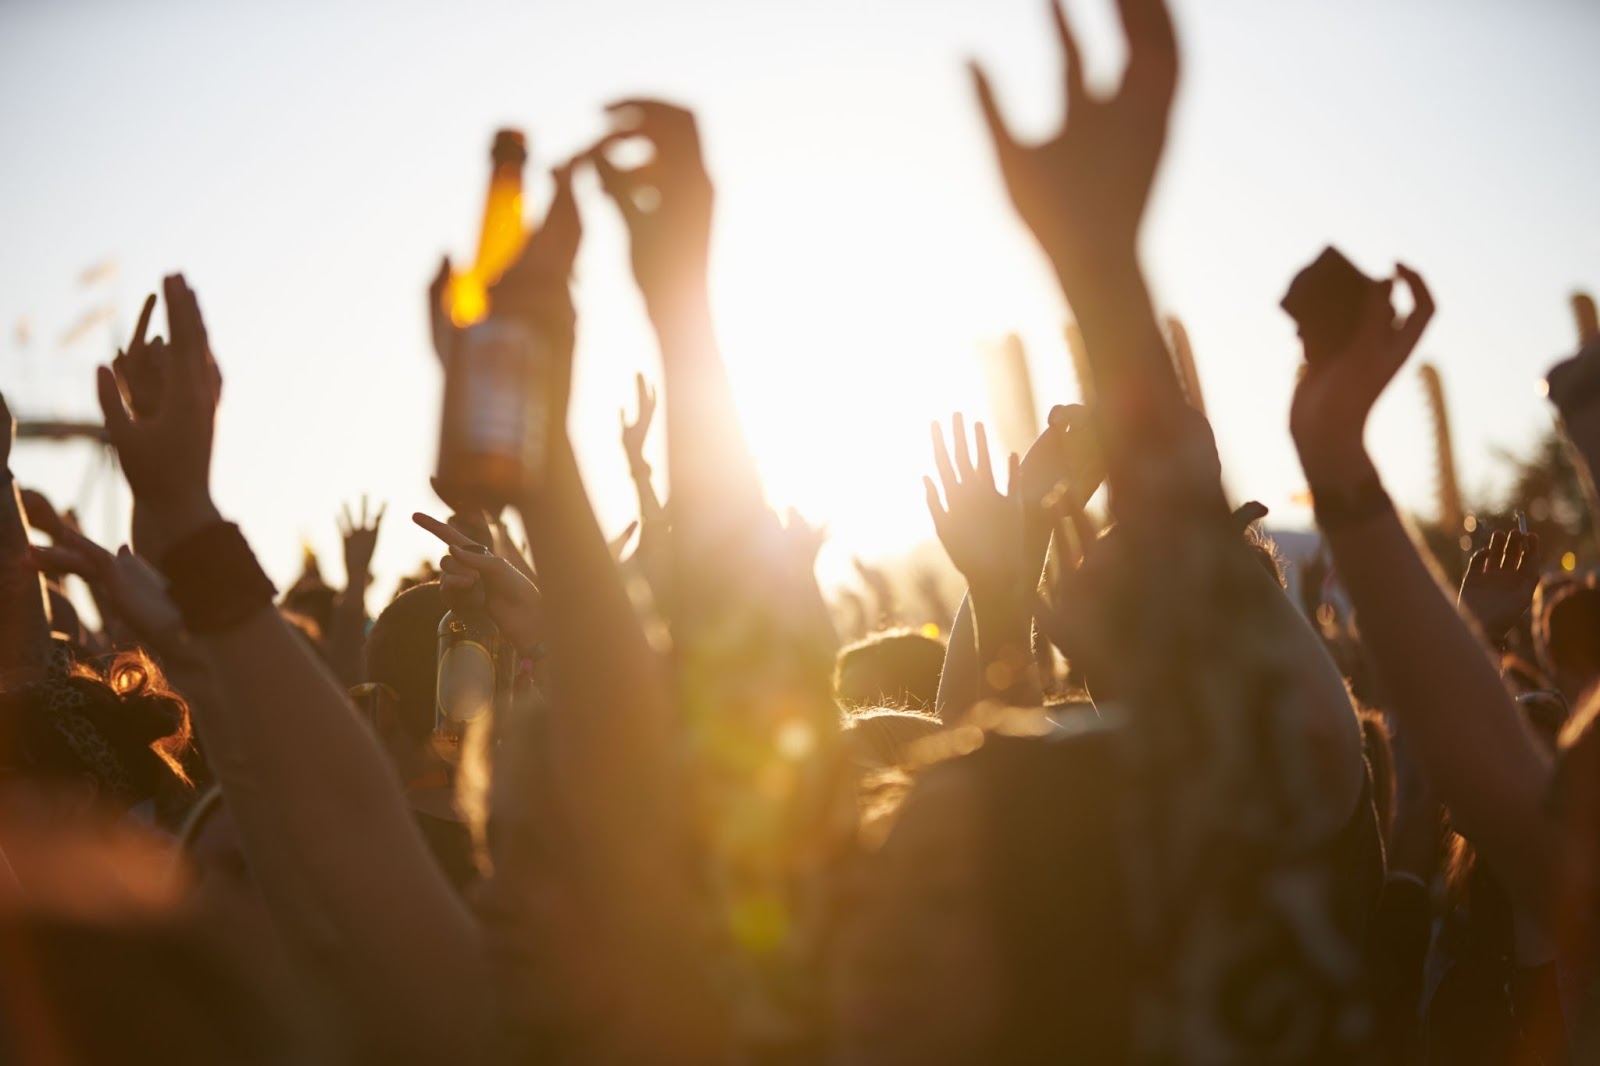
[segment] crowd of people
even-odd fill
[[[210,493],[211,442],[223,381],[194,289],[180,274],[146,302],[131,340],[97,376],[99,405],[133,498],[130,546],[109,550],[9,473],[10,431],[0,441],[0,939],[0,1062],[835,1063],[863,1066],[1054,1063],[1558,1064],[1600,1061],[1600,695],[1600,592],[1581,576],[1546,572],[1527,528],[1484,531],[1454,591],[1386,494],[1363,437],[1370,410],[1419,344],[1435,305],[1417,269],[1373,279],[1320,261],[1289,292],[1306,359],[1287,418],[1312,497],[1329,575],[1291,598],[1258,504],[1229,504],[1210,425],[1185,395],[1139,259],[1139,235],[1178,83],[1179,49],[1164,0],[1116,0],[1129,54],[1117,89],[1091,93],[1070,23],[1052,3],[1065,120],[1044,142],[1018,141],[977,66],[971,76],[1010,200],[1050,265],[1081,332],[1094,403],[1057,407],[1025,456],[992,456],[986,427],[958,415],[932,428],[927,510],[967,593],[940,634],[893,628],[843,646],[813,569],[822,533],[770,510],[733,406],[709,311],[707,271],[714,198],[692,113],[655,99],[617,104],[612,134],[560,168],[544,220],[490,292],[493,310],[541,338],[548,435],[516,500],[524,545],[503,515],[439,482],[440,514],[413,516],[442,554],[369,620],[365,600],[382,509],[344,515],[346,588],[309,576],[280,595]],[[643,383],[622,435],[640,499],[635,550],[607,542],[588,501],[566,429],[576,318],[568,285],[582,230],[571,177],[589,168],[626,223],[634,275],[659,343],[669,500],[643,457],[657,396]],[[1600,464],[1600,336],[1549,374],[1550,397],[1584,472]],[[444,670],[443,647],[494,644],[477,675]],[[444,272],[427,295],[447,374],[457,337],[440,312]],[[98,621],[86,626],[62,587],[73,576],[92,594]],[[477,684],[487,711],[456,720],[449,709]],[[644,141],[650,161],[625,168],[612,151]],[[1107,520],[1089,507],[1105,485]]]

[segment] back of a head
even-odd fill
[[[74,665],[65,676],[53,676],[0,694],[0,716],[7,722],[1,760],[26,777],[42,783],[92,780],[99,805],[121,812],[151,801],[158,812],[180,817],[190,798],[189,782],[178,761],[189,751],[191,735],[187,704],[167,686],[155,664],[140,651],[117,655],[103,670],[87,664]]]
[[[366,680],[389,687],[395,694],[402,726],[410,737],[420,743],[429,735],[434,725],[437,673],[437,634],[440,621],[447,612],[438,582],[415,585],[399,594],[378,616],[371,629],[364,651]]]
[[[938,719],[926,714],[889,708],[880,708],[850,713],[845,720],[843,733],[847,746],[858,765],[868,769],[889,768],[906,768],[917,762],[913,748],[918,742],[939,732],[943,728]]]
[[[935,705],[945,654],[945,643],[915,630],[905,629],[874,634],[843,649],[838,656],[835,679],[836,696],[844,706],[861,707],[887,706],[915,710],[931,710]]]
[[[991,736],[968,760],[978,780],[985,826],[983,864],[990,908],[1008,979],[1007,1015],[997,1053],[1002,1061],[1116,1061],[1126,1053],[1134,977],[1130,945],[1125,935],[1124,884],[1116,840],[1119,776],[1111,732],[1089,728],[1068,740]]]

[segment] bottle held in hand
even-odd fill
[[[436,708],[432,742],[437,753],[451,765],[458,764],[467,730],[476,722],[486,722],[510,689],[510,649],[484,611],[451,610],[443,617],[438,628],[438,644]]]
[[[528,237],[523,216],[523,172],[528,155],[524,135],[518,130],[502,129],[497,132],[491,150],[491,170],[475,263],[467,270],[451,276],[445,295],[446,308],[454,325],[464,328],[482,320],[489,311],[488,289],[516,259]]]
[[[528,236],[522,218],[522,170],[527,154],[522,134],[504,129],[495,137],[494,162],[476,264],[467,272],[453,276],[444,296],[451,321],[457,326],[446,361],[446,378],[437,475],[440,485],[454,500],[495,513],[517,500],[542,478],[549,434],[548,390],[549,350],[524,317],[496,313],[488,291],[521,252]]]

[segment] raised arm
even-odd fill
[[[1029,579],[1028,602],[1033,602],[1032,584],[1042,574],[1054,527],[1065,514],[1083,526],[1082,509],[1104,479],[1098,449],[1086,407],[1053,406],[1046,426],[1021,461],[1016,492],[1020,493],[1023,512],[1023,530],[1019,547],[1021,572]],[[946,724],[956,724],[981,694],[981,668],[973,617],[972,590],[969,586],[951,625],[936,703],[937,713]]]
[[[745,579],[727,565],[729,551],[746,554],[753,539],[771,541],[778,523],[764,502],[759,475],[740,426],[712,323],[708,279],[713,186],[704,166],[696,122],[688,111],[656,100],[628,100],[611,106],[618,127],[587,154],[628,227],[633,270],[661,348],[672,505],[674,554],[680,567],[673,580],[694,581],[696,603],[714,603],[716,587]],[[655,149],[655,161],[634,170],[621,170],[606,157],[612,144],[632,140],[646,141]]]
[[[652,478],[653,471],[643,452],[657,406],[656,390],[647,383],[643,374],[635,375],[638,415],[630,423],[625,411],[620,411],[621,439],[639,504],[638,534],[639,544],[633,559],[649,586],[658,612],[664,617],[670,617],[671,608],[669,584],[670,554],[668,518],[656,492]]]
[[[491,295],[498,313],[519,314],[544,339],[552,354],[550,444],[544,478],[517,503],[528,534],[548,636],[550,711],[545,735],[551,765],[559,768],[579,890],[602,933],[596,954],[606,962],[618,1012],[607,1033],[614,1050],[670,1063],[714,1059],[720,1034],[710,988],[695,979],[699,906],[691,876],[686,821],[676,774],[674,724],[665,665],[648,643],[581,480],[566,427],[575,321],[568,282],[581,231],[568,168],[556,171],[557,191],[546,221]]]
[[[959,413],[953,417],[954,461],[937,422],[932,428],[935,463],[941,484],[924,477],[927,505],[937,533],[952,562],[968,581],[967,608],[972,619],[976,653],[973,699],[991,699],[1011,705],[1036,706],[1043,700],[1030,648],[1033,590],[1038,568],[1030,575],[1024,544],[1025,517],[1019,459],[1010,456],[1006,493],[999,492],[991,465],[985,428],[981,422],[974,425],[974,445],[968,444],[963,417]],[[957,699],[947,709],[955,720],[967,709]]]
[[[724,960],[757,990],[741,1006],[735,1024],[759,1028],[761,1015],[795,1007],[785,1000],[817,976],[814,948],[822,941],[809,916],[822,913],[827,878],[853,830],[851,791],[844,770],[831,678],[836,641],[810,571],[800,566],[763,494],[712,330],[707,284],[712,192],[692,114],[660,101],[634,100],[614,106],[619,128],[588,154],[629,230],[633,269],[662,352],[672,523],[672,624],[676,688],[701,801],[699,831],[716,884],[723,941],[734,949]],[[655,157],[642,167],[621,171],[605,155],[611,143],[645,141]],[[749,919],[766,914],[758,930]]]
[[[1081,330],[1093,375],[1115,506],[1119,468],[1135,450],[1165,446],[1172,436],[1170,412],[1184,401],[1137,257],[1139,231],[1162,151],[1178,72],[1177,47],[1169,15],[1162,0],[1118,0],[1117,8],[1128,43],[1128,59],[1121,84],[1112,96],[1098,97],[1087,90],[1077,41],[1058,2],[1051,4],[1056,35],[1064,56],[1063,96],[1066,115],[1058,134],[1030,146],[1017,141],[1004,122],[985,73],[974,64],[972,70],[979,101],[1012,202],[1048,258]]]
[[[369,511],[368,498],[363,494],[359,515],[353,514],[348,505],[342,508],[339,526],[343,546],[347,583],[334,605],[328,639],[330,657],[339,681],[348,688],[363,681],[362,655],[367,623],[366,594],[371,581],[370,564],[376,545],[379,527],[387,506],[381,506],[374,512]]]
[[[335,681],[273,607],[273,590],[236,528],[224,522],[211,499],[208,474],[219,380],[195,297],[179,276],[163,282],[171,336],[163,354],[159,390],[139,414],[126,410],[114,371],[102,367],[98,386],[107,428],[144,518],[145,542],[160,561],[187,629],[215,672],[221,699],[195,707],[199,732],[242,839],[247,858],[279,931],[308,976],[332,992],[363,1048],[396,1060],[455,1058],[480,1046],[488,989],[476,927],[430,856],[403,800],[399,781],[371,734],[358,720]]]
[[[1358,616],[1363,644],[1388,696],[1388,706],[1411,741],[1429,781],[1450,810],[1455,827],[1474,842],[1520,903],[1541,914],[1552,890],[1557,855],[1555,832],[1542,808],[1550,788],[1551,765],[1502,684],[1494,664],[1408,536],[1384,490],[1363,439],[1371,407],[1414,348],[1434,309],[1428,290],[1416,273],[1402,266],[1397,272],[1411,291],[1416,308],[1405,320],[1396,321],[1389,301],[1393,281],[1371,284],[1354,339],[1342,350],[1311,360],[1294,396],[1290,427],[1313,495],[1318,521]]]
[[[0,396],[0,683],[14,683],[43,676],[52,655],[46,593],[40,572],[29,564],[28,525],[19,487],[8,465],[15,434],[15,421],[3,396]]]

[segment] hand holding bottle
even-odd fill
[[[511,645],[524,654],[533,651],[543,641],[543,614],[539,589],[513,565],[449,525],[423,513],[415,513],[412,520],[443,542],[450,550],[439,562],[441,591],[451,610],[485,610]]]

